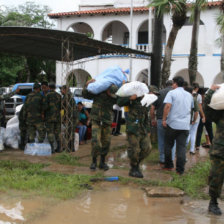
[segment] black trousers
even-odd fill
[[[207,120],[204,124],[200,118],[200,122],[197,130],[196,143],[196,147],[199,147],[201,143],[201,139],[203,130],[203,127],[204,125],[208,133],[210,141],[212,144],[213,136],[212,122],[208,121]]]
[[[172,159],[172,149],[174,145],[175,139],[176,141],[176,154],[177,158],[176,159],[176,171],[180,173],[180,174],[184,173],[184,168],[186,160],[186,141],[189,134],[189,131],[187,130],[179,130],[173,129],[170,127],[168,125],[165,131],[165,148],[164,146],[165,152],[165,168],[173,168],[174,166]]]

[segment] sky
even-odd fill
[[[43,5],[47,5],[48,7],[52,9],[52,13],[55,12],[66,12],[78,10],[78,4],[80,0],[28,0],[34,2],[37,4]],[[24,0],[0,0],[0,6],[4,5],[10,7],[17,7],[17,6],[25,3],[26,2],[28,1]]]

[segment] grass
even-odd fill
[[[208,198],[208,195],[203,192],[202,190],[208,183],[208,178],[211,165],[210,161],[208,159],[207,161],[198,163],[185,174],[181,176],[176,174],[173,174],[173,180],[165,185],[167,186],[176,187],[182,190],[188,195],[194,198]]]
[[[81,158],[72,155],[66,152],[61,152],[63,153],[58,154],[54,157],[53,158],[54,161],[60,164],[66,165],[81,166],[85,166],[85,165],[79,162],[79,159]]]
[[[41,170],[47,165],[41,164],[32,164],[28,162],[24,161],[0,161],[0,191],[6,192],[9,190],[18,190],[23,191],[26,193],[30,192],[39,195],[46,196],[50,196],[62,199],[72,198],[88,187],[89,182],[92,177],[85,175],[69,175],[53,173]]]

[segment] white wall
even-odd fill
[[[208,88],[214,81],[215,77],[219,74],[220,68],[220,56],[216,56],[213,54],[220,54],[220,47],[214,43],[220,35],[215,19],[219,9],[212,8],[201,12],[201,19],[204,23],[204,25],[200,25],[199,42],[198,53],[202,55],[198,57],[198,72],[203,76],[204,84]],[[114,23],[113,35],[113,42],[115,43],[121,44],[123,40],[123,32],[126,32],[130,30],[130,15],[94,15],[96,16],[67,17],[62,19],[58,19],[58,28],[66,31],[68,27],[75,23],[82,22],[87,23],[92,29],[94,33],[94,39],[102,40],[102,34],[106,26],[113,21],[118,21],[126,25],[127,29],[123,26],[117,25],[119,23]],[[178,33],[173,52],[173,61],[171,67],[171,79],[176,74],[182,70],[188,68],[188,57],[190,49],[192,26],[184,26]],[[129,68],[129,59],[122,58],[112,58],[110,59],[103,59],[87,62],[84,63],[84,69],[92,75],[95,76],[108,67],[118,63],[124,69]],[[132,48],[135,48],[138,40],[138,31],[140,27],[148,18],[148,12],[143,14],[134,14],[133,25],[133,41]],[[148,62],[142,62],[145,60],[135,59],[133,61],[133,80],[136,80],[136,75],[141,71],[148,68]],[[167,32],[166,37],[168,40],[169,33],[172,27],[172,20],[168,14],[164,16],[164,24]],[[59,73],[61,72],[60,66],[57,65],[57,84],[60,84],[61,80]],[[115,1],[116,5],[119,1]],[[128,2],[124,0],[123,3]],[[190,16],[189,12],[187,16]],[[149,32],[151,32],[152,26],[151,28]]]

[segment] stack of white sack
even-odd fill
[[[6,146],[16,149],[19,147],[20,138],[20,134],[19,123],[18,116],[16,115],[8,121],[6,127],[4,137],[4,142]]]
[[[214,94],[212,96],[210,104],[208,106],[215,110],[224,110],[224,83],[219,85],[220,87],[220,88],[216,90]]]
[[[100,74],[95,78],[96,81],[92,83],[89,84],[87,88],[88,91],[94,94],[98,94],[106,90],[113,84],[119,87],[122,85],[123,81],[127,82],[127,78],[125,74],[119,66],[114,66],[107,69]]]
[[[155,94],[145,94],[142,100],[141,101],[142,106],[146,106],[147,107],[156,101],[158,98]]]
[[[135,94],[138,96],[136,97],[140,97],[150,92],[149,91],[149,90],[146,84],[138,81],[132,81],[134,82],[126,83],[119,88],[119,89],[116,93],[116,95],[122,97],[126,97],[131,96]]]

